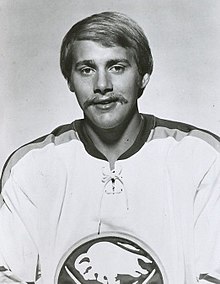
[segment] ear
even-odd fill
[[[141,89],[144,89],[147,85],[149,81],[150,77],[150,76],[147,72],[143,77],[141,81]]]
[[[70,80],[67,80],[67,83],[69,88],[71,92],[75,92],[73,84]]]

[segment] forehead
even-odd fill
[[[135,62],[132,51],[129,49],[119,46],[106,47],[102,45],[99,43],[89,40],[83,40],[79,41],[75,41],[72,47],[73,56],[73,60],[75,64],[79,61],[86,60],[92,60],[95,62],[106,62],[110,60],[120,59],[124,59],[128,61],[132,64],[135,64]]]

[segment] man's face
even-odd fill
[[[74,57],[71,76],[69,83],[70,90],[75,92],[78,102],[84,113],[85,117],[89,119],[94,126],[105,129],[112,129],[122,124],[128,119],[133,116],[134,113],[138,113],[137,106],[137,101],[140,88],[144,88],[148,80],[145,74],[145,79],[141,77],[131,51],[120,46],[110,47],[105,47],[95,42],[87,40],[76,41],[73,46],[73,57]]]

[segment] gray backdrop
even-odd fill
[[[75,118],[82,116],[73,94],[69,92],[66,83],[62,77],[59,68],[59,51],[62,38],[72,24],[84,17],[97,12],[107,10],[121,11],[129,15],[141,25],[148,36],[154,57],[155,67],[149,84],[139,103],[141,111],[151,113],[164,118],[183,121],[205,128],[220,134],[220,98],[219,94],[220,82],[220,0],[80,0],[0,0],[0,101],[1,106],[0,119],[0,147],[0,168],[6,158],[14,149],[27,142],[50,131],[58,125],[70,122]]]

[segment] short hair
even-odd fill
[[[76,23],[67,33],[62,41],[60,57],[60,65],[62,73],[67,81],[69,82],[71,74],[73,60],[73,56],[72,48],[75,41],[85,40],[89,40],[97,42],[104,46],[108,47],[119,46],[130,49],[132,50],[140,75],[142,76],[147,73],[151,75],[153,68],[153,60],[148,41],[141,27],[133,20],[124,14],[117,12],[104,12],[92,15]]]

